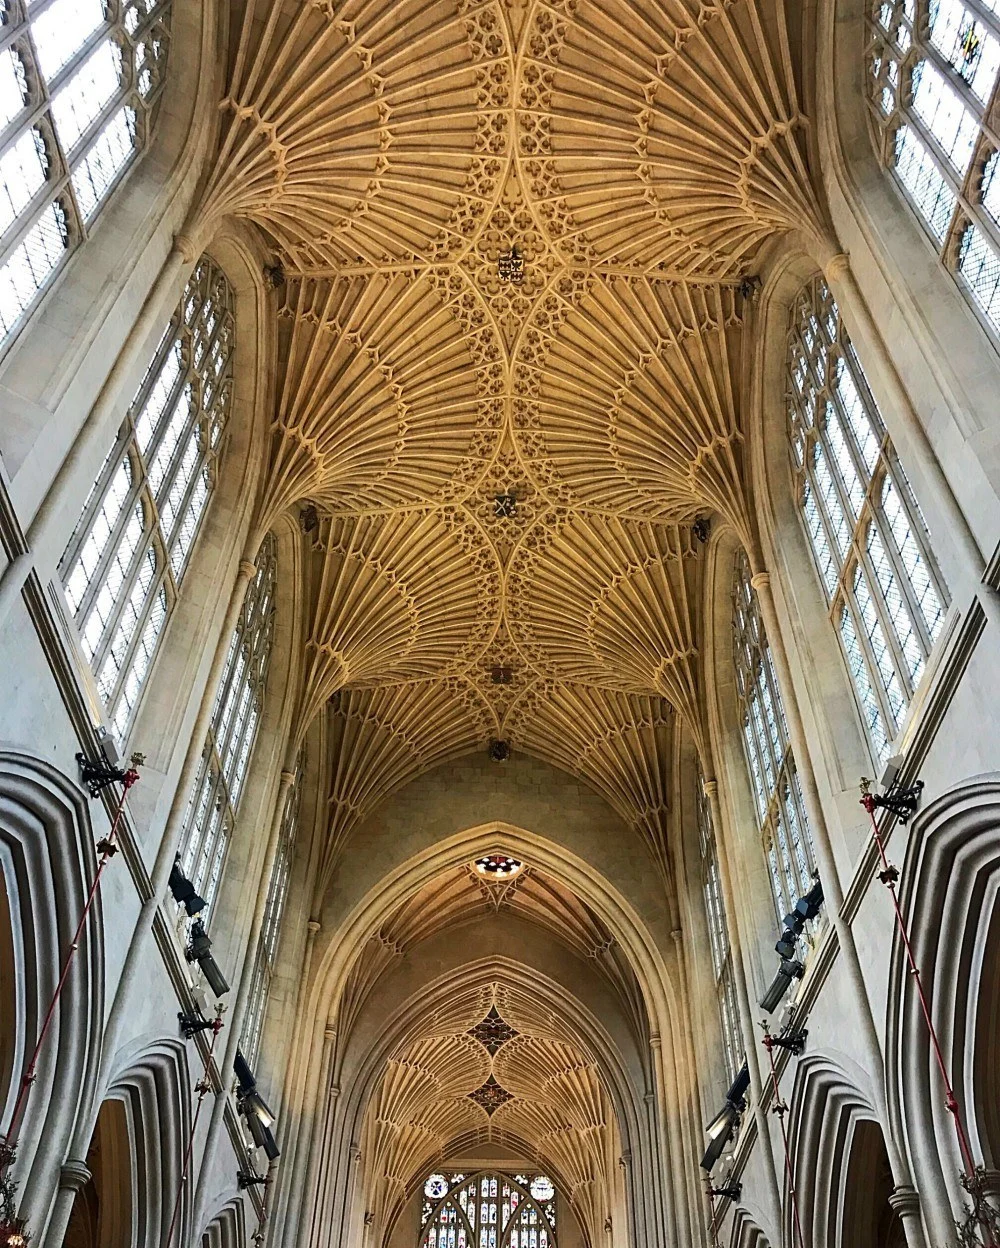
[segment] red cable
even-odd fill
[[[220,1012],[212,1023],[213,1038],[206,1058],[203,1077],[196,1086],[198,1093],[198,1099],[185,1152],[182,1169],[168,1233],[164,1243],[164,1248],[170,1248],[177,1222],[181,1200],[193,1151],[193,1146],[199,1117],[205,1097],[212,1088],[208,1075],[209,1066],[212,1060],[218,1036],[224,1025],[222,1019],[220,1006]]]
[[[710,1214],[709,1227],[713,1248],[719,1248],[717,1230],[715,1220],[715,1210],[711,1176],[706,1174],[705,1178],[706,1188],[706,1193]]]
[[[969,1142],[932,1017],[899,902],[895,884],[899,872],[888,861],[875,817],[877,805],[875,796],[865,792],[860,801],[869,815],[874,839],[878,849],[883,869],[879,877],[888,889],[892,902],[897,925],[903,944],[911,973],[915,981],[921,1010],[926,1024],[936,1061],[945,1089],[945,1105],[953,1119],[967,1181],[974,1186],[977,1182],[977,1176]],[[985,1248],[996,1248],[990,1227],[980,1218],[986,1234]]]
[[[799,1248],[804,1248],[804,1243],[797,1194],[784,1117],[788,1107],[781,1099],[773,1054],[772,1038],[765,1025],[765,1032],[763,1043],[768,1053],[775,1104],[773,1108],[779,1119],[784,1150],[786,1174],[792,1206],[795,1229]]]
[[[31,1058],[24,1073],[7,1132],[4,1137],[6,1164],[0,1174],[1,1179],[12,1163],[20,1122],[30,1090],[35,1081],[37,1064],[51,1025],[81,939],[86,922],[96,897],[104,870],[109,860],[118,851],[115,843],[129,790],[140,779],[138,771],[133,768],[124,773],[122,779],[123,791],[114,815],[109,835],[98,843],[101,854],[93,882],[90,888],[80,919],[72,939],[53,995],[43,1020]]]

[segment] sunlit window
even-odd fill
[[[170,0],[7,0],[0,8],[0,348],[12,335],[66,257],[82,241],[120,178],[149,141],[162,88],[167,54]]]
[[[870,12],[868,59],[869,105],[880,159],[894,174],[938,248],[942,259],[996,335],[1000,336],[1000,182],[996,179],[999,139],[989,120],[989,108],[1000,64],[1000,5],[994,0],[875,0]]]
[[[471,1175],[435,1172],[425,1180],[420,1248],[556,1248],[556,1189],[550,1178],[543,1174],[508,1174],[490,1172]]]
[[[742,740],[755,803],[763,849],[768,863],[776,914],[779,921],[790,911],[795,901],[812,887],[814,864],[810,832],[799,782],[789,742],[781,697],[756,595],[750,583],[750,570],[745,554],[741,551],[736,562],[733,598],[734,661]]]
[[[947,595],[930,550],[927,531],[908,482],[895,453],[834,300],[822,279],[816,279],[801,293],[793,313],[788,362],[788,411],[793,463],[805,525],[875,756],[881,760],[887,755],[944,621]]]
[[[251,1066],[255,1064],[259,1051],[269,992],[275,969],[281,926],[285,908],[300,801],[302,768],[300,759],[294,784],[288,792],[283,811],[276,856],[268,888],[263,926],[255,959],[246,1014],[240,1047]]]
[[[736,998],[732,958],[726,913],[721,884],[715,835],[709,802],[699,775],[697,807],[704,900],[725,1056],[726,1071],[730,1084],[743,1064],[744,1054]]]
[[[188,808],[180,851],[182,870],[210,907],[214,900],[235,823],[260,720],[272,644],[276,566],[276,541],[268,534],[257,559],[257,572],[250,584],[228,652],[199,773]]]
[[[126,736],[166,621],[175,602],[211,492],[231,404],[233,331],[233,294],[223,274],[204,258],[193,274],[137,392],[61,562],[61,572],[68,602],[115,733]]]

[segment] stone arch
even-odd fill
[[[10,936],[5,947],[13,972],[6,989],[14,1008],[0,1019],[6,1038],[4,1049],[9,1078],[0,1091],[0,1130],[9,1130],[21,1082],[58,982],[66,953],[82,912],[96,867],[89,811],[81,788],[45,761],[14,751],[0,751],[0,859]],[[58,1166],[70,1134],[93,1089],[103,1007],[103,949],[101,900],[98,896],[63,989],[53,1027],[38,1057],[37,1078],[27,1095],[17,1135],[19,1146],[15,1171],[28,1220],[37,1220],[32,1200],[33,1183],[52,1166]]]
[[[770,1248],[769,1241],[764,1233],[744,1208],[736,1208],[732,1221],[729,1248]]]
[[[180,1187],[184,1153],[190,1129],[189,1085],[187,1055],[182,1041],[162,1039],[143,1047],[115,1077],[98,1111],[86,1156],[73,1163],[84,1177],[70,1213],[65,1243],[82,1248],[122,1248],[164,1243]],[[177,1224],[181,1228],[179,1242],[186,1242],[185,1229],[190,1220],[190,1193],[182,1192]]]
[[[662,1141],[668,1132],[663,1118],[675,1113],[682,1136],[687,1126],[678,1102],[692,1103],[694,1072],[687,1069],[683,1051],[674,1047],[671,1021],[679,1016],[676,955],[663,897],[645,849],[627,840],[618,818],[596,794],[562,771],[517,753],[503,768],[474,755],[448,767],[448,782],[442,787],[434,770],[412,782],[386,801],[355,833],[350,874],[342,869],[326,902],[316,945],[309,987],[303,995],[295,1044],[304,1068],[295,1094],[300,1102],[317,1094],[330,1067],[336,1005],[347,979],[353,955],[392,910],[444,870],[496,850],[499,840],[508,853],[534,863],[586,902],[602,920],[628,957],[645,999],[653,1040],[662,1036],[662,1067],[651,1113]],[[314,1185],[327,1155],[319,1140],[323,1124],[313,1142],[285,1142],[283,1174],[298,1170],[279,1192],[278,1218],[304,1200],[303,1185]],[[666,1200],[657,1175],[647,1185],[655,1200]],[[312,1152],[311,1170],[305,1175],[299,1149]],[[678,1138],[673,1146],[694,1154],[696,1143]],[[669,1215],[657,1216],[654,1238],[663,1234]],[[502,811],[507,818],[490,819],[491,811]],[[526,829],[543,826],[544,836]]]
[[[894,1192],[887,1150],[870,1096],[864,1091],[866,1076],[824,1055],[809,1055],[798,1062],[790,1098],[789,1145],[805,1242],[824,1248],[904,1248],[906,1240],[901,1217],[892,1198]],[[786,1175],[784,1202],[785,1234],[794,1242],[793,1213]],[[916,1213],[915,1201],[908,1207]]]
[[[997,1021],[1000,1004],[1000,908],[997,902],[1000,885],[1000,775],[993,773],[969,779],[928,805],[914,818],[901,871],[900,898],[921,978],[969,1138],[974,1160],[994,1169],[1000,1164],[1000,1124],[996,1107],[1000,1091],[997,1076]],[[887,1059],[890,1106],[910,1145],[919,1181],[936,1192],[935,1209],[958,1199],[957,1176],[963,1169],[951,1117],[943,1109],[943,1092],[913,981],[898,934],[894,939],[890,971]]]
[[[246,1248],[246,1222],[243,1201],[236,1200],[226,1205],[213,1219],[202,1235],[200,1248]]]
[[[327,1148],[336,1168],[329,1174],[329,1191],[336,1194],[335,1207],[345,1227],[351,1211],[340,1202],[350,1188],[351,1147],[362,1139],[366,1114],[390,1056],[407,1040],[419,1036],[419,1024],[457,994],[475,993],[497,982],[526,994],[566,1025],[561,1038],[570,1032],[578,1036],[599,1070],[615,1116],[618,1151],[631,1159],[625,1180],[630,1189],[625,1210],[635,1243],[651,1245],[660,1242],[652,1228],[664,1212],[657,1208],[653,1174],[661,1162],[658,1140],[650,1128],[645,1105],[649,1072],[637,1071],[620,1048],[620,1037],[613,1034],[609,1018],[595,1014],[593,1004],[537,967],[496,954],[463,961],[459,952],[454,964],[435,979],[429,979],[385,1021],[374,1042],[367,1050],[357,1074],[348,1079],[339,1078],[337,1085],[351,1088],[343,1101],[337,1100],[334,1123],[339,1139]],[[542,1155],[516,1132],[508,1141],[521,1147],[525,1158],[535,1156],[568,1193],[571,1186],[554,1158]],[[440,1161],[468,1141],[461,1133],[435,1155]],[[387,1243],[402,1205],[385,1229]],[[332,1226],[336,1218],[324,1212],[322,1224]],[[437,954],[428,958],[428,966],[436,963]],[[423,981],[419,969],[414,981]],[[575,1209],[575,1216],[582,1222],[581,1212]]]

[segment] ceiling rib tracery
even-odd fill
[[[751,275],[761,244],[784,232],[825,233],[805,154],[808,121],[799,102],[781,3],[766,0],[349,0],[246,0],[229,63],[218,155],[194,220],[206,229],[227,216],[254,223],[288,276],[279,300],[279,380],[260,528],[307,505],[323,518],[298,718],[301,733],[338,688],[345,692],[330,721],[334,760],[325,882],[353,828],[394,788],[440,762],[501,738],[584,777],[633,825],[669,884],[668,734],[654,699],[667,699],[700,743],[698,603],[701,571],[689,524],[711,515],[753,541],[742,393]],[[524,264],[520,282],[504,278],[499,258],[516,244]]]

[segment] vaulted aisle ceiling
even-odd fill
[[[262,527],[287,510],[302,515],[313,546],[305,685],[297,708],[300,733],[326,706],[334,755],[330,839],[318,886],[321,893],[354,826],[390,791],[436,764],[499,738],[583,776],[633,825],[669,881],[666,829],[672,732],[679,716],[699,743],[704,737],[699,669],[703,547],[690,533],[694,519],[710,515],[753,540],[753,506],[746,487],[744,385],[750,298],[741,287],[764,241],[784,231],[826,234],[806,164],[806,122],[798,105],[782,0],[250,0],[236,8],[219,152],[198,211],[206,228],[230,216],[257,224],[287,276],[278,296],[279,372]],[[524,260],[521,282],[504,280],[498,260],[514,244]]]

